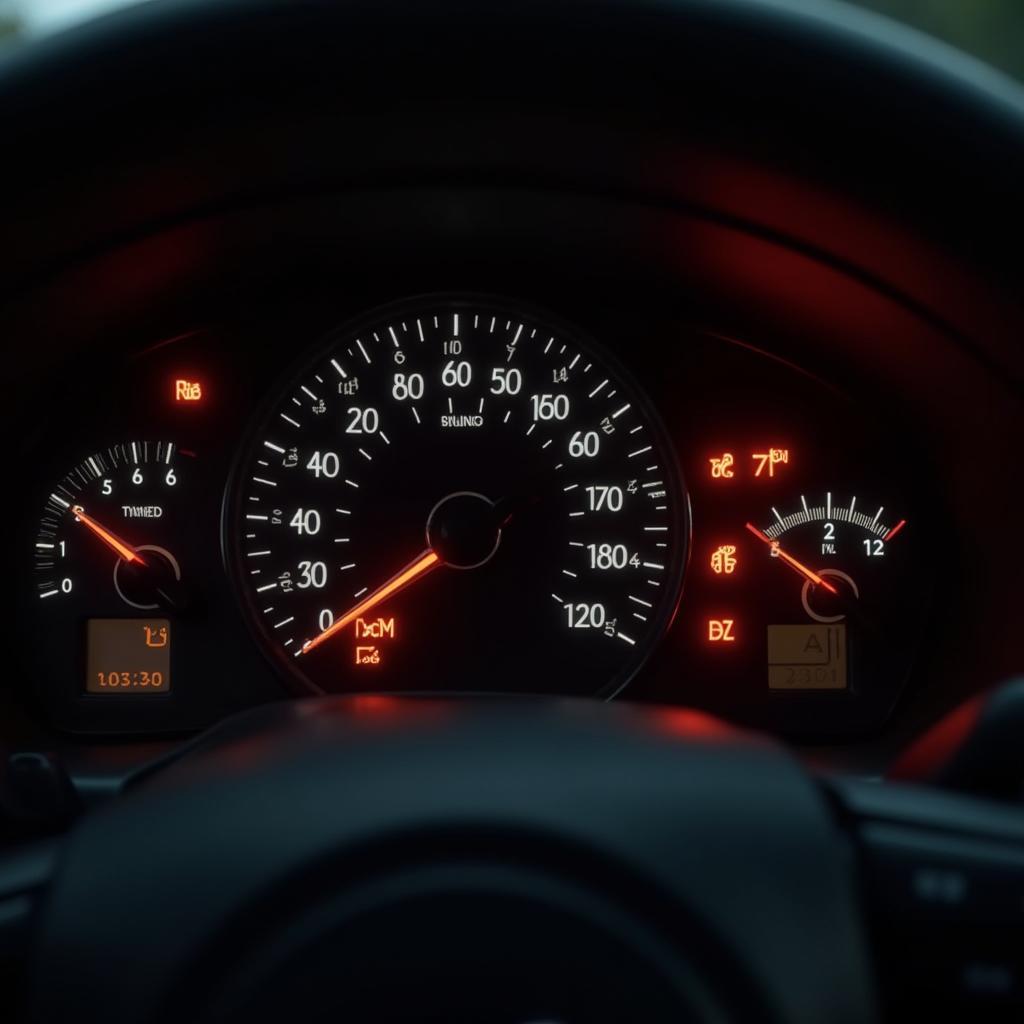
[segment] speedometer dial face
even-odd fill
[[[607,354],[562,324],[487,300],[445,297],[393,307],[337,333],[328,346],[268,407],[237,467],[225,522],[226,546],[247,610],[265,647],[291,677],[318,691],[461,691],[613,694],[633,675],[665,629],[677,604],[687,534],[686,503],[665,436],[642,395]]]

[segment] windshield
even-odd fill
[[[1024,81],[1024,0],[855,0],[858,4],[922,30],[959,48]],[[142,0],[0,0],[0,45],[55,32],[118,8],[137,5]]]

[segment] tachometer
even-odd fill
[[[275,400],[260,421],[237,468],[225,523],[229,556],[248,611],[267,650],[296,679],[319,692],[449,690],[501,692],[615,693],[636,670],[666,627],[676,606],[686,546],[686,503],[664,433],[641,393],[609,356],[570,327],[486,300],[441,297],[391,308],[341,331]]]
[[[171,638],[190,603],[189,579],[183,577],[182,560],[188,558],[191,536],[189,507],[194,487],[194,452],[184,452],[173,442],[139,440],[116,444],[90,455],[56,483],[46,499],[34,545],[34,569],[38,609],[33,621],[38,661],[48,667],[46,678],[66,680],[86,695],[141,695],[171,691]]]

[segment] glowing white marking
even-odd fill
[[[338,373],[343,379],[347,379],[347,373],[342,367],[333,357],[330,361],[332,365]]]
[[[282,413],[279,416],[287,422],[297,428],[300,428],[300,423],[295,420],[286,414]]]
[[[253,481],[260,484],[276,487],[277,483],[273,481],[266,479],[253,476]]]
[[[315,401],[319,401],[318,396],[312,392],[309,388],[302,384],[301,390],[305,393],[312,399]]]
[[[629,454],[627,458],[632,458],[639,455],[649,451],[652,449],[652,446],[647,446]]]
[[[257,588],[256,592],[259,593],[272,589],[276,588],[278,586],[278,582],[272,582]]]
[[[616,636],[631,645],[635,645],[636,641],[625,634],[621,632],[617,632]]]
[[[278,453],[283,454],[285,453],[285,449],[273,443],[268,441],[264,441],[264,446]]]
[[[372,362],[366,351],[361,341],[357,339],[356,344],[368,365]]]

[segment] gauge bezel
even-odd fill
[[[267,633],[249,588],[244,585],[241,534],[237,527],[242,510],[241,480],[261,431],[269,425],[285,391],[296,387],[347,338],[369,327],[424,307],[479,308],[531,319],[549,326],[595,356],[628,392],[650,428],[664,466],[667,489],[672,496],[671,527],[677,542],[666,571],[666,589],[643,649],[606,683],[594,689],[593,697],[608,701],[620,695],[647,663],[664,640],[678,613],[692,545],[691,506],[678,455],[661,415],[643,387],[610,347],[594,339],[590,332],[546,308],[497,293],[455,290],[415,294],[380,304],[340,323],[306,348],[277,379],[273,388],[260,399],[239,440],[224,490],[221,520],[221,547],[224,566],[243,619],[260,652],[289,689],[302,695],[323,695],[326,691],[305,673]],[[372,690],[376,694],[413,695],[434,694],[480,696],[482,691],[454,689],[450,690]],[[506,695],[536,694],[526,688]],[[355,688],[342,692],[356,694],[367,692]],[[487,690],[486,696],[501,696]],[[564,696],[556,690],[549,696]]]

